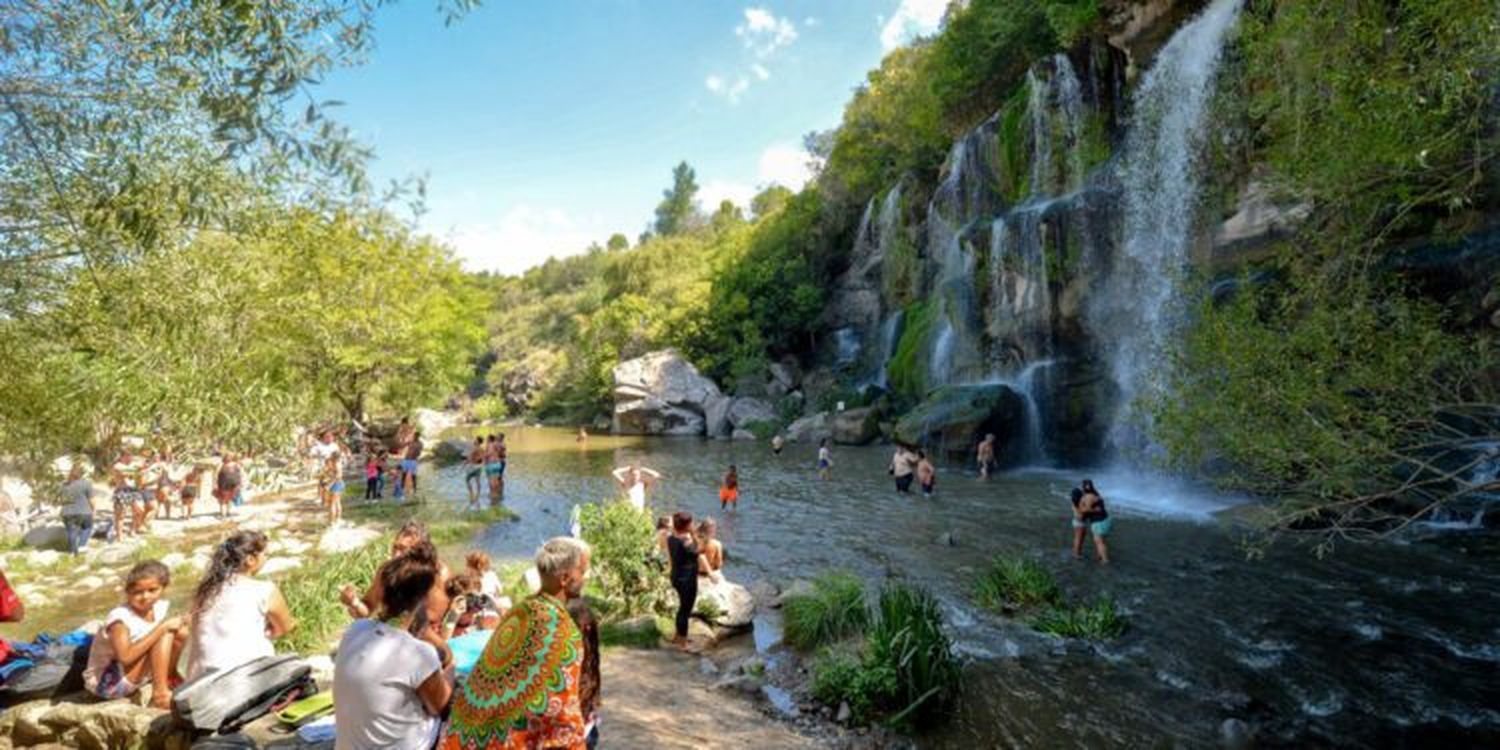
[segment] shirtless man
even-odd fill
[[[477,507],[479,497],[483,489],[483,479],[487,452],[484,436],[476,436],[468,456],[465,478],[466,485],[469,495],[471,507]]]
[[[988,480],[995,463],[995,446],[996,436],[991,432],[979,443],[976,453],[976,459],[978,464],[980,477]]]

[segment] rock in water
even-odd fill
[[[941,546],[948,546],[950,547],[957,546],[956,540],[952,532],[945,532],[937,538],[936,543]]]
[[[832,437],[832,430],[830,417],[827,412],[820,412],[797,419],[785,431],[786,439],[791,442],[808,442],[815,443],[822,439]]]
[[[716,625],[728,629],[739,629],[751,626],[755,610],[755,599],[746,588],[738,584],[725,580],[713,584],[704,578],[700,578],[698,599],[712,601],[722,615],[716,619]]]
[[[862,407],[842,411],[834,417],[831,430],[833,442],[844,445],[867,445],[880,436],[879,418],[880,413],[877,407]]]
[[[464,440],[451,438],[440,441],[433,449],[433,456],[442,462],[459,462],[466,459],[472,447],[472,443]]]
[[[735,398],[728,411],[728,418],[731,424],[737,429],[751,430],[754,425],[768,423],[775,424],[779,422],[779,417],[774,407],[765,401],[755,398]]]
[[[436,444],[436,440],[442,432],[451,428],[459,423],[459,415],[453,412],[439,411],[424,408],[415,410],[412,422],[421,433],[427,445],[432,446]]]
[[[663,350],[620,363],[613,370],[615,404],[613,425],[616,432],[623,434],[704,435],[706,430],[705,414],[710,401],[722,395],[716,385],[697,371],[695,367],[672,350]]]
[[[835,717],[835,721],[840,724],[847,724],[853,714],[847,701],[841,701],[838,707],[837,713]]]
[[[986,433],[996,433],[999,443],[997,457],[1004,461],[1008,449],[1013,449],[1023,436],[1025,400],[1006,384],[943,387],[935,391],[915,409],[900,419],[895,428],[895,435],[898,440],[913,445],[926,445],[954,454],[969,454]]]
[[[705,434],[712,438],[721,437],[729,433],[732,427],[729,418],[730,407],[733,401],[730,397],[721,394],[708,397],[705,403]]]

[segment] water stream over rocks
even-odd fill
[[[941,598],[956,647],[970,660],[968,694],[952,725],[918,741],[923,748],[1211,746],[1227,719],[1241,719],[1258,730],[1263,746],[1412,746],[1434,742],[1473,746],[1500,743],[1500,683],[1493,679],[1500,662],[1500,539],[1479,533],[1429,533],[1396,543],[1340,546],[1332,557],[1319,561],[1303,546],[1281,543],[1259,560],[1247,561],[1233,523],[1235,501],[1181,483],[1137,478],[1127,473],[1094,475],[1117,516],[1111,569],[1067,560],[1067,491],[1079,475],[1049,469],[1006,474],[985,484],[951,466],[940,469],[938,496],[929,501],[892,492],[885,474],[888,448],[838,448],[833,482],[815,480],[815,447],[795,443],[779,458],[756,443],[595,437],[582,448],[563,430],[508,429],[512,460],[505,501],[522,519],[490,528],[479,542],[500,558],[525,558],[545,537],[564,532],[570,505],[614,496],[609,468],[637,460],[664,473],[666,480],[649,502],[660,512],[682,509],[719,518],[732,580],[788,582],[834,569],[850,570],[872,584],[894,577],[926,586]],[[1132,628],[1118,641],[1098,645],[1052,638],[976,607],[968,594],[974,574],[996,553],[1033,555],[1056,573],[1071,599],[1109,594],[1127,611]],[[714,489],[720,474],[731,461],[741,470],[742,502],[736,515],[720,514]],[[466,502],[460,466],[429,473],[423,484],[457,507]],[[955,547],[937,542],[951,532]]]

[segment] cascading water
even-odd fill
[[[1126,136],[1122,174],[1124,223],[1122,248],[1104,294],[1098,296],[1093,315],[1104,346],[1108,349],[1122,404],[1110,439],[1116,449],[1128,452],[1150,448],[1150,418],[1141,406],[1162,389],[1168,349],[1177,332],[1181,310],[1178,281],[1198,228],[1197,218],[1202,179],[1201,156],[1208,129],[1208,109],[1225,40],[1238,15],[1243,0],[1214,0],[1200,15],[1177,31],[1161,51],[1134,94],[1132,122]]]
[[[1031,153],[1030,194],[1034,196],[1054,195],[1076,188],[1083,176],[1083,126],[1085,116],[1081,85],[1070,60],[1065,54],[1058,53],[1051,59],[1051,76],[1044,77],[1035,66],[1027,72],[1029,127],[1032,146]],[[1066,159],[1059,164],[1056,158],[1059,147]]]

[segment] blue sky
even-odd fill
[[[411,0],[380,11],[376,47],[367,64],[329,76],[320,93],[346,103],[334,113],[378,153],[372,170],[377,181],[420,174],[428,177],[428,210],[421,228],[453,246],[468,269],[517,273],[554,255],[572,254],[618,230],[633,239],[646,225],[675,164],[684,158],[696,169],[705,205],[726,197],[744,205],[757,189],[775,181],[796,189],[807,176],[801,135],[836,125],[851,91],[889,48],[935,28],[946,0],[778,0],[746,3],[708,0],[491,0],[453,26],[445,27],[433,1]]]

